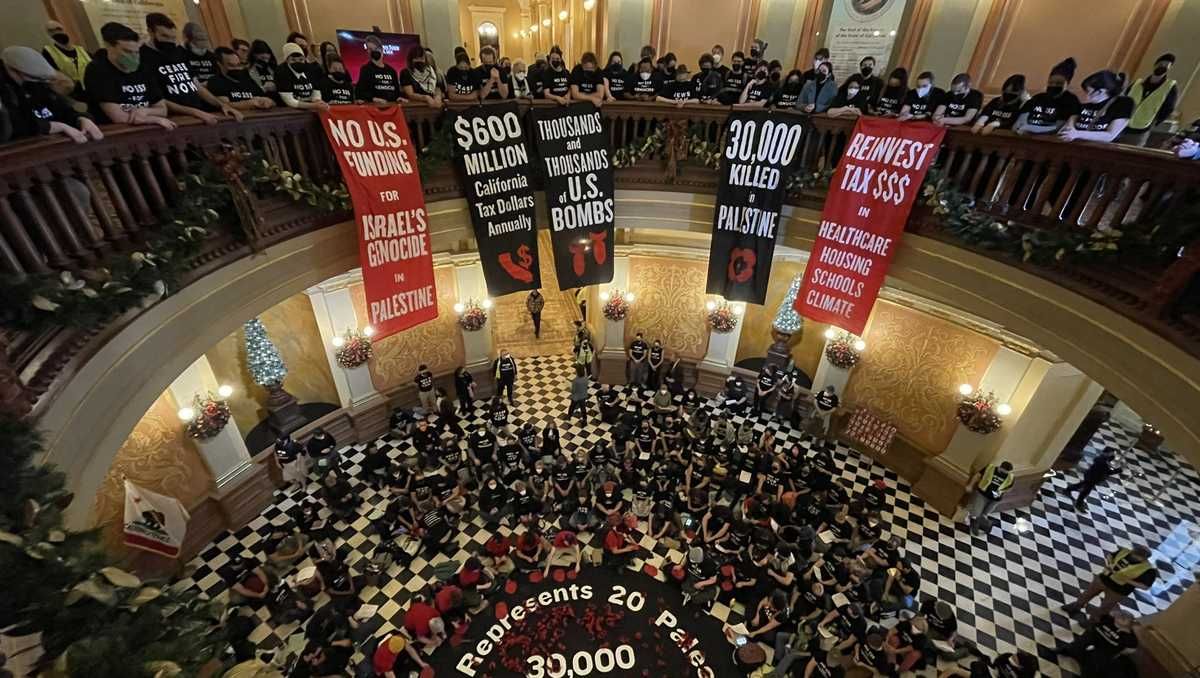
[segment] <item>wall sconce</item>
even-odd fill
[[[193,408],[185,406],[179,409],[177,414],[181,421],[189,422],[195,418],[196,414]]]
[[[996,411],[999,416],[1008,416],[1013,411],[1010,405],[1006,403],[1002,403],[996,406]]]
[[[834,327],[831,326],[826,329],[824,333],[824,337],[828,340],[833,340],[837,338],[838,334],[838,330]]]
[[[964,383],[958,387],[958,391],[960,395],[964,396],[969,396],[973,393],[974,389],[970,384]]]
[[[225,384],[223,384],[218,387],[218,395],[223,398],[228,398],[233,394],[234,390],[232,386]]]
[[[550,18],[546,18],[541,22],[543,26],[548,27],[552,26],[552,21]]]
[[[595,8],[596,0],[584,0],[582,6],[585,11],[591,11]]]
[[[535,24],[536,25],[531,25],[529,29],[528,29],[530,33],[537,33],[539,29],[539,27]]]
[[[560,21],[566,21],[569,16],[568,10],[563,10],[559,12],[558,17]]]

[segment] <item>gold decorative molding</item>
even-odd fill
[[[708,347],[709,329],[705,314],[707,261],[698,259],[687,260],[676,256],[645,256],[640,253],[630,256],[628,289],[636,294],[629,317],[625,322],[626,342],[631,341],[637,332],[642,332],[648,342],[662,337],[665,348],[685,359],[698,360],[704,357]]]

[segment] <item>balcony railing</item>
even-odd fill
[[[232,144],[255,151],[280,167],[319,181],[337,179],[338,170],[315,114],[283,110],[248,115],[246,121],[209,126],[186,123],[169,133],[156,128],[112,127],[101,142],[77,145],[64,140],[34,140],[0,147],[0,273],[13,276],[86,271],[113,254],[134,252],[152,239],[159,217],[177,198],[179,177],[209,150]],[[1177,160],[1165,152],[998,134],[984,137],[955,129],[948,132],[935,167],[952,189],[975,200],[975,209],[1033,234],[1089,233],[1149,228],[1156,215],[1176,213],[1200,194],[1200,163]],[[1133,263],[1082,264],[1070,258],[1039,264],[971,247],[1053,281],[1120,312],[1200,358],[1200,319],[1179,300],[1200,272],[1200,245],[1193,239],[1166,256]],[[702,192],[715,191],[718,174],[687,155],[687,136],[718,142],[728,109],[721,107],[684,107],[654,103],[620,103],[603,107],[614,149],[663,133],[668,140],[633,165],[616,171],[617,187]],[[3,329],[0,347],[0,410],[35,415],[97,347],[139,313],[135,309],[99,327],[53,327],[35,332]],[[254,208],[263,219],[255,246],[268,245],[345,219],[345,214],[323,214],[279,195],[253,195]],[[855,121],[814,115],[802,155],[804,177],[825,176],[834,166]],[[251,253],[251,244],[235,238],[231,228],[210,234],[200,253],[186,262],[182,285]],[[418,105],[405,106],[415,144],[423,149],[440,141],[442,112]],[[461,196],[461,189],[449,163],[424,176],[428,200]],[[910,220],[909,228],[931,237],[958,242],[921,206]],[[795,190],[789,197],[794,204],[820,209],[825,189],[818,182]]]

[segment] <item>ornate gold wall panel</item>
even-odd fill
[[[956,428],[955,407],[958,400],[957,387],[963,383],[978,384],[999,349],[999,343],[993,339],[921,312],[880,300],[875,306],[864,339],[868,345],[862,360],[852,371],[845,395],[846,404],[866,406],[896,424],[901,434],[926,451],[937,454],[946,448]]]
[[[382,393],[412,382],[419,364],[424,363],[435,373],[450,372],[464,363],[464,352],[462,338],[453,306],[458,297],[454,266],[441,266],[434,269],[439,314],[436,319],[378,341],[374,343],[374,358],[368,363],[375,387]],[[361,282],[351,286],[351,295],[360,325],[364,324],[367,316]]]
[[[288,369],[284,387],[302,403],[319,402],[338,404],[339,399],[310,302],[306,294],[301,291],[260,314],[260,318]],[[263,388],[254,383],[245,365],[244,338],[240,328],[224,338],[206,353],[215,375],[220,382],[234,386],[235,392],[229,400],[232,415],[243,437],[266,416],[265,406],[267,394]]]
[[[112,465],[93,499],[92,513],[94,524],[104,528],[103,539],[109,550],[120,550],[124,503],[123,474],[136,484],[150,490],[177,498],[187,507],[210,492],[212,479],[193,442],[186,434],[177,415],[179,407],[169,392],[164,392],[139,421],[112,461]]]
[[[635,302],[625,323],[626,343],[632,340],[637,332],[641,331],[648,342],[663,337],[665,346],[686,360],[701,360],[707,351],[709,331],[705,312],[707,262],[656,256],[631,256],[629,268],[629,288],[635,295]]]

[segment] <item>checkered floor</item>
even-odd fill
[[[922,575],[922,592],[955,605],[962,635],[990,653],[1026,650],[1040,657],[1043,676],[1073,676],[1078,667],[1069,659],[1059,660],[1051,650],[1057,642],[1069,640],[1081,627],[1058,609],[1087,584],[1108,553],[1125,544],[1142,543],[1151,548],[1162,575],[1154,589],[1140,593],[1126,605],[1139,616],[1165,608],[1193,581],[1200,557],[1200,474],[1170,453],[1127,452],[1124,473],[1091,494],[1084,512],[1076,512],[1065,489],[1079,471],[1051,477],[1033,506],[1001,514],[990,537],[972,536],[965,528],[926,506],[897,475],[841,444],[834,454],[841,467],[841,479],[853,495],[881,477],[891,489],[884,518],[893,533],[905,539],[907,555]],[[570,361],[567,357],[524,358],[511,422],[533,421],[539,427],[553,417],[559,420],[564,448],[574,451],[606,436],[609,427],[594,417],[585,428],[565,418]],[[189,565],[195,572],[182,583],[215,597],[227,590],[221,574],[233,558],[247,552],[261,554],[261,543],[274,525],[283,524],[301,492],[283,496],[243,529],[222,535]],[[407,569],[393,566],[381,588],[366,587],[360,595],[367,604],[378,606],[387,630],[400,623],[408,598],[424,587],[436,566],[478,553],[490,534],[473,513],[456,538],[461,550],[453,557],[417,558]],[[353,479],[364,501],[354,521],[336,523],[342,541],[355,551],[350,563],[369,555],[379,539],[368,533],[367,515],[387,501],[385,495]],[[265,609],[251,639],[264,649],[275,649],[297,630],[296,625],[271,626]],[[1133,435],[1117,428],[1105,428],[1090,442],[1088,457],[1104,448],[1127,449]],[[681,560],[682,554],[643,537],[643,545],[653,550],[652,565]],[[412,453],[407,441],[387,436],[375,442],[398,458]],[[711,614],[731,624],[742,620],[741,609],[717,604]],[[776,435],[806,447],[812,441],[785,425]],[[344,448],[341,455],[353,463],[360,459],[366,444]],[[779,423],[762,421],[755,427],[778,429]],[[933,667],[921,675],[935,675]]]

